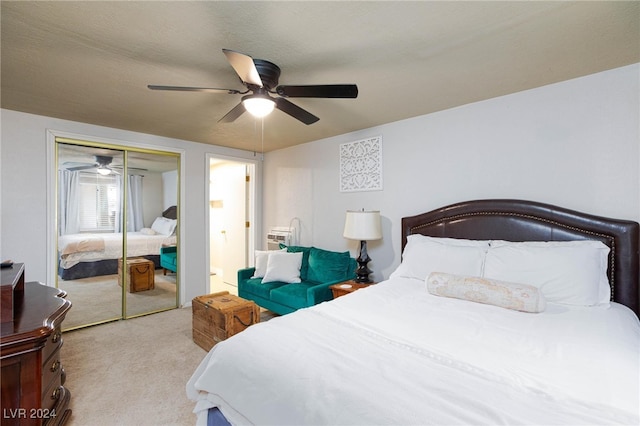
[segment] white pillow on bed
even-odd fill
[[[489,247],[489,241],[462,240],[445,238],[426,237],[422,235],[415,234],[407,237],[407,243],[402,255],[402,262],[389,278],[415,278],[423,281],[433,272],[444,272],[454,274],[472,276],[481,276],[482,274],[485,254]]]
[[[174,233],[177,222],[177,220],[161,217],[157,217],[154,221],[151,227],[156,233],[169,236]]]
[[[300,272],[302,262],[303,252],[282,252],[278,251],[270,254],[269,253],[266,272],[262,280],[263,283],[278,281],[288,283],[301,283]]]
[[[586,241],[548,242],[520,242],[492,241],[485,261],[483,277],[505,281],[525,283],[539,287],[548,302],[582,306],[589,306],[610,303],[610,289],[607,273],[607,267],[609,248],[602,241]]]
[[[481,247],[488,248],[490,244],[491,240],[475,240],[454,238],[444,237],[437,237],[427,236],[420,234],[412,234],[407,237],[407,241],[410,241],[420,243],[424,242],[429,243],[436,243],[448,245],[459,246],[464,246]]]

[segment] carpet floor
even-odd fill
[[[73,411],[68,424],[72,426],[98,426],[191,425],[195,424],[196,417],[192,412],[195,404],[186,398],[186,383],[207,352],[192,341],[192,312],[191,307],[171,310],[151,315],[65,332],[61,352],[61,358],[66,374],[65,386],[71,393],[70,407]],[[261,310],[261,321],[266,321],[276,315],[268,311]]]
[[[59,280],[58,285],[60,289],[67,292],[67,299],[72,302],[73,307],[69,312],[63,324],[63,330],[73,329],[82,326],[106,321],[121,318],[122,314],[122,288],[118,284],[118,275],[106,275],[74,280]],[[155,311],[177,307],[176,292],[176,278],[173,274],[163,275],[162,270],[158,268],[155,272],[155,286],[153,290],[142,291],[134,293],[126,292],[126,308],[128,316],[134,316]]]

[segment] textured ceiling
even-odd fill
[[[1,108],[211,144],[261,151],[261,123],[246,114],[230,125],[216,122],[240,101],[240,95],[150,91],[146,84],[213,87],[244,89],[222,52],[225,47],[277,63],[282,70],[280,84],[317,84],[356,83],[360,89],[358,99],[289,99],[320,118],[320,122],[307,126],[277,110],[264,120],[264,151],[268,151],[349,132],[635,63],[640,62],[640,2],[362,2],[227,2],[141,1],[25,2],[1,1]]]

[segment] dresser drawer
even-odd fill
[[[60,398],[64,388],[61,384],[60,376],[58,376],[49,385],[43,393],[41,402],[41,406],[43,409],[51,411],[51,410],[58,402]]]
[[[45,360],[42,366],[42,381],[43,397],[44,399],[44,394],[54,381],[61,385],[62,367],[60,356],[60,352],[59,348],[46,360]]]
[[[42,359],[47,360],[51,355],[54,351],[58,350],[61,345],[63,340],[62,338],[61,327],[57,326],[48,338],[45,346],[42,351]]]

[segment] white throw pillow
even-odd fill
[[[526,312],[536,313],[544,311],[546,305],[545,298],[537,287],[525,284],[513,283],[478,277],[471,277],[434,272],[426,280],[428,292],[438,296],[454,298],[480,303],[493,305],[508,309]]]
[[[262,281],[264,283],[278,281],[288,283],[297,283],[301,282],[300,271],[303,253],[299,252],[291,253],[277,251],[268,255],[267,269]]]
[[[271,253],[278,252],[286,252],[286,248],[279,250],[264,251],[256,250],[255,253],[255,271],[252,278],[261,278],[265,275],[267,268],[268,258]]]
[[[541,242],[518,242],[492,241],[490,249],[486,257],[483,277],[512,282],[522,282],[539,287],[548,302],[584,306],[610,303],[610,288],[607,275],[607,266],[609,247],[599,241]]]
[[[141,228],[139,232],[145,235],[156,235],[157,233],[157,232],[150,228]]]
[[[423,281],[433,272],[444,272],[454,274],[472,276],[482,276],[483,267],[485,254],[489,247],[488,241],[459,240],[455,239],[426,237],[421,235],[412,235],[408,237],[403,254],[402,264],[391,274],[390,278],[400,277],[405,278],[414,278]]]

